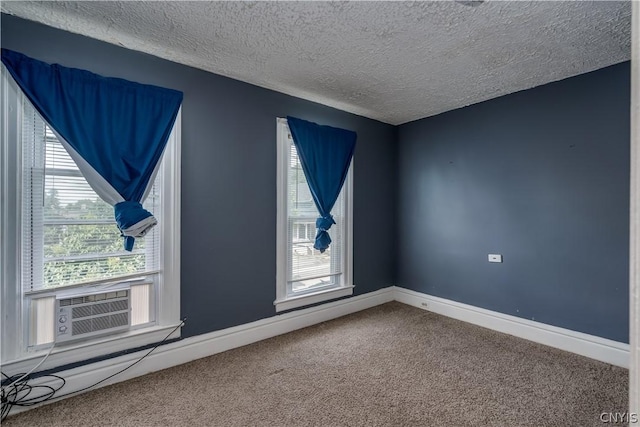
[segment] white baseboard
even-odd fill
[[[143,361],[95,388],[123,381],[222,352],[337,318],[395,300],[403,303],[501,332],[626,368],[629,366],[629,345],[582,333],[516,317],[397,287],[389,287],[377,291],[293,312],[286,313],[246,324],[188,338],[159,347]],[[149,350],[145,350],[75,368],[59,373],[68,382],[59,394],[73,392],[84,388],[123,369],[138,359]],[[33,385],[39,384],[55,386],[57,382],[44,379],[34,380]],[[15,407],[11,413],[21,413],[25,408]]]
[[[188,338],[159,347],[141,362],[94,388],[94,389],[130,379],[153,372],[186,363],[201,358],[246,345],[370,308],[393,300],[393,287],[388,287],[377,291],[301,310],[278,315],[246,324]],[[71,369],[57,374],[65,378],[66,384],[58,394],[60,395],[77,391],[89,386],[123,369],[144,355],[149,350],[145,350]],[[33,380],[32,385],[48,385],[55,387],[58,383],[45,378]],[[29,408],[14,407],[11,413],[18,413]]]
[[[619,342],[571,330],[553,326],[461,303],[398,287],[394,287],[394,300],[413,306],[490,329],[577,354],[625,368],[629,369],[630,348],[629,344]]]

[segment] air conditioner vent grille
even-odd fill
[[[122,290],[118,291],[108,292],[105,293],[88,295],[86,296],[78,296],[70,298],[60,299],[60,306],[78,305],[80,304],[95,303],[93,302],[120,298],[124,298],[128,297],[129,291],[127,290]]]
[[[105,316],[101,317],[97,317],[92,319],[92,323],[91,327],[93,331],[97,331],[106,329],[110,328],[110,319],[108,319],[112,316]]]
[[[116,301],[100,303],[94,303],[82,306],[72,307],[72,318],[77,319],[120,311],[128,310],[128,300],[116,300]]]
[[[92,319],[84,319],[86,320],[81,320],[74,322],[73,326],[72,335],[79,335],[88,333],[92,331]]]
[[[119,313],[111,316],[111,323],[112,327],[116,327],[128,325],[129,323],[129,313]]]
[[[81,306],[79,307],[73,307],[72,310],[72,318],[75,319],[80,318],[87,317],[91,316],[91,306]]]
[[[110,302],[111,308],[110,312],[117,311],[123,311],[128,309],[128,300],[120,300],[118,301]]]
[[[96,294],[77,296],[57,300],[56,317],[56,341],[66,341],[72,339],[76,339],[120,331],[128,329],[130,325],[130,291],[127,289]]]
[[[117,313],[115,314],[109,315],[85,319],[75,321],[73,324],[73,328],[72,335],[75,336],[84,334],[128,325],[128,313]]]
[[[91,306],[92,308],[92,313],[97,315],[98,314],[104,314],[117,310],[112,310],[111,307],[110,303],[98,303]]]

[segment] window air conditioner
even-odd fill
[[[54,315],[55,333],[55,342],[59,343],[129,330],[131,322],[131,306],[130,301],[131,293],[129,288],[112,290],[106,292],[77,294],[70,296],[60,296],[56,298]]]

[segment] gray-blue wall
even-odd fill
[[[355,158],[354,227],[354,276],[357,295],[394,284],[492,310],[621,341],[628,341],[629,67],[626,63],[397,127],[390,126],[324,106],[2,14],[2,46],[42,60],[183,91],[182,246],[182,315],[189,317],[183,336],[196,335],[274,315],[275,281],[276,148],[275,117],[289,115],[354,130],[359,134]],[[487,253],[504,254],[504,264],[488,264]]]
[[[628,306],[630,67],[628,62],[400,126],[398,138],[398,285],[417,291],[516,316],[628,343]],[[503,264],[489,264],[487,258],[488,253],[503,254]]]
[[[320,123],[354,130],[359,135],[354,160],[354,283],[356,296],[394,284],[395,209],[392,203],[396,187],[396,129],[392,126],[300,99],[126,49],[3,14],[1,18],[2,46],[44,61],[87,70],[103,75],[176,89],[184,92],[182,123],[182,185],[181,314],[188,318],[182,336],[191,336],[274,316],[276,261],[275,246],[276,228],[276,117],[295,116]]]

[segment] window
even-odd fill
[[[278,202],[277,235],[277,283],[276,312],[353,294],[351,257],[352,165],[339,197],[333,208],[332,214],[336,223],[329,231],[332,241],[330,247],[323,253],[313,248],[316,232],[315,223],[318,212],[313,200],[285,118],[277,120],[278,166],[278,185],[277,194]]]
[[[31,106],[24,107],[23,156],[23,213],[27,220],[23,222],[23,260],[33,260],[24,263],[23,286],[26,292],[80,284],[91,281],[159,270],[159,229],[154,227],[145,238],[139,240],[132,252],[124,251],[121,236],[114,224],[113,207],[99,198],[81,174],[77,166],[50,129],[39,117]],[[151,212],[160,212],[161,171],[159,173],[143,206]],[[158,213],[154,215],[161,221]]]
[[[0,246],[0,261],[5,268],[2,274],[2,309],[5,314],[2,329],[2,358],[4,363],[29,361],[50,348],[55,338],[55,322],[54,315],[56,298],[81,294],[107,292],[122,296],[122,288],[130,289],[131,307],[131,330],[106,339],[99,337],[68,345],[52,351],[50,367],[159,341],[179,322],[179,191],[180,115],[176,122],[157,175],[144,207],[153,213],[160,223],[143,238],[137,239],[133,252],[123,250],[123,240],[115,223],[113,207],[101,200],[91,188],[53,132],[22,94],[3,67],[2,72],[2,137],[0,155],[2,208],[0,212],[3,240]],[[115,346],[114,339],[121,341]]]

